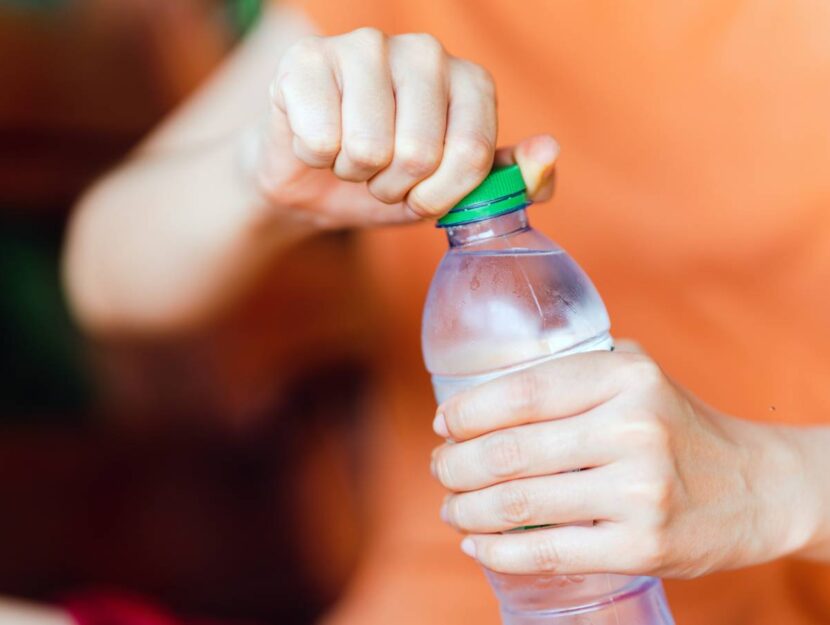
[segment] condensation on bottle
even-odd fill
[[[529,225],[526,209],[529,203],[520,170],[516,165],[495,170],[437,224],[446,232],[449,246],[433,277],[423,313],[422,352],[439,403],[464,390],[491,380],[550,360],[585,351],[613,349],[609,318],[601,297],[587,275],[563,249]],[[673,625],[673,621],[660,581],[652,577],[603,574],[576,576],[538,575],[508,575],[484,570],[499,601],[503,625]]]

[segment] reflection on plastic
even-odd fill
[[[447,229],[451,247],[441,262],[431,284],[423,316],[422,345],[426,366],[431,374],[436,398],[440,402],[466,389],[552,359],[579,352],[613,349],[609,319],[603,302],[587,275],[560,247],[528,226],[524,209],[490,219]],[[672,625],[672,620],[659,579],[613,575],[557,576],[517,576],[485,571],[499,600],[504,625],[586,625]]]

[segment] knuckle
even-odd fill
[[[669,519],[669,514],[675,494],[675,490],[673,480],[663,478],[655,480],[656,482],[650,489],[650,493],[654,511],[657,513],[655,520],[660,528],[665,528]]]
[[[287,99],[298,91],[297,86],[296,73],[287,68],[281,67],[277,77],[270,83],[269,90],[269,97],[272,102],[277,103],[281,97]]]
[[[446,452],[447,451],[438,451],[434,458],[434,468],[436,477],[442,485],[451,490],[455,487],[455,483],[454,472],[451,460]]]
[[[489,569],[500,572],[505,572],[509,570],[511,562],[514,559],[511,550],[506,546],[502,540],[497,539],[479,546],[479,560]]]
[[[415,70],[421,70],[432,71],[443,66],[446,55],[444,48],[440,41],[432,35],[425,33],[410,33],[395,37],[395,43],[400,49],[405,60],[406,65]]]
[[[410,139],[400,139],[396,148],[395,157],[404,173],[415,178],[420,178],[433,172],[439,164],[441,153],[440,146],[431,143]]]
[[[661,386],[665,382],[665,377],[661,369],[657,363],[649,357],[639,354],[626,354],[625,372],[626,380],[631,384],[641,388],[653,388]]]
[[[304,62],[313,61],[321,59],[325,56],[325,43],[322,37],[314,35],[309,35],[301,38],[291,45],[284,53],[281,63],[282,66],[286,67],[298,62]]]
[[[491,474],[500,477],[511,477],[526,471],[527,461],[517,434],[511,431],[502,431],[488,436],[484,443],[484,455],[485,465]]]
[[[538,572],[547,573],[553,573],[560,565],[561,560],[556,543],[548,537],[544,537],[540,535],[532,540],[530,547],[530,555],[533,566]]]
[[[290,75],[287,71],[283,69],[283,64],[282,62],[276,76],[270,81],[268,88],[268,98],[272,104],[276,104],[282,96],[286,93],[287,87],[287,80]]]
[[[542,402],[542,397],[545,391],[546,383],[543,376],[533,369],[529,369],[514,375],[511,381],[511,391],[510,395],[517,404],[517,409],[528,411],[534,411]]]
[[[629,484],[629,497],[632,502],[636,502],[639,508],[648,511],[655,527],[660,527],[665,523],[671,503],[673,492],[671,481],[657,477],[650,477],[646,479],[634,480]]]
[[[482,90],[484,96],[495,97],[495,81],[491,73],[484,67],[475,63],[470,63],[470,71],[474,79],[480,90]]]
[[[627,442],[629,447],[649,452],[655,452],[669,448],[669,430],[656,414],[650,411],[641,410],[628,412],[625,416],[622,428],[623,440]]]
[[[444,55],[444,50],[443,46],[438,38],[429,33],[419,32],[421,33],[408,33],[398,36],[398,40],[406,44],[418,48],[421,53],[427,53],[433,55]]]
[[[479,176],[488,172],[492,164],[495,148],[493,141],[488,137],[480,133],[471,133],[458,137],[454,142],[454,148],[461,164],[462,168]]]
[[[482,91],[482,95],[486,97],[495,97],[495,81],[491,73],[484,67],[475,62],[464,59],[455,58],[453,60],[459,71],[464,73],[479,90]]]
[[[444,411],[445,418],[449,432],[456,437],[460,436],[464,436],[473,429],[475,411],[466,401],[454,401],[447,404]]]
[[[483,542],[478,544],[476,550],[476,556],[479,562],[489,569],[495,571],[504,572],[508,561],[507,555],[501,545],[502,541],[496,538],[496,540]]]
[[[650,532],[646,536],[642,537],[637,541],[640,546],[640,552],[636,568],[641,572],[657,572],[663,568],[667,560],[668,555],[667,542],[660,533]]]
[[[529,525],[533,519],[532,509],[529,496],[524,488],[516,484],[507,484],[499,489],[498,498],[498,508],[500,512],[501,519],[508,524],[512,526],[520,526]]]
[[[371,27],[362,27],[350,32],[347,35],[352,44],[357,46],[363,51],[367,51],[371,53],[377,53],[381,51],[385,45],[386,35],[379,29]]]
[[[419,187],[416,187],[407,194],[406,201],[408,206],[418,216],[427,218],[436,216],[441,213],[444,207],[436,203],[431,201]]]
[[[471,530],[463,495],[462,497],[457,495],[451,497],[447,504],[447,513],[449,522],[453,527],[464,530]]]
[[[340,149],[340,145],[339,138],[334,134],[321,134],[316,136],[303,137],[301,140],[313,157],[321,159],[333,159],[338,153]]]
[[[387,142],[375,139],[359,138],[350,138],[345,143],[343,148],[350,161],[359,168],[372,169],[378,169],[383,167],[388,164],[391,159],[391,149]]]
[[[375,177],[368,182],[368,190],[373,196],[382,202],[389,204],[394,204],[400,202],[403,196],[403,193],[399,191],[380,184]]]

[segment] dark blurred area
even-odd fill
[[[73,324],[60,283],[60,251],[68,213],[85,186],[114,164],[218,65],[256,19],[261,6],[252,0],[1,0],[0,9],[0,415],[0,594],[49,601],[92,589],[113,589],[151,598],[179,614],[288,623],[310,621],[335,598],[355,560],[361,541],[359,512],[363,405],[368,377],[369,317],[349,236],[335,234],[312,241],[284,257],[269,275],[277,276],[218,324],[197,334],[153,341],[90,340]]]

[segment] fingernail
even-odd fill
[[[448,506],[447,501],[443,502],[441,507],[439,513],[440,518],[443,522],[448,523]]]
[[[560,147],[557,141],[552,137],[548,135],[541,135],[532,145],[535,159],[544,163],[548,163],[555,160],[558,156],[560,152]]]
[[[462,540],[460,547],[462,552],[472,558],[476,558],[476,546],[474,541],[471,538],[467,537]]]
[[[448,429],[447,425],[446,420],[443,413],[438,412],[433,421],[432,426],[435,433],[439,436],[443,438],[449,438],[450,435]]]
[[[519,144],[514,154],[517,161],[523,167],[531,163],[541,166],[546,166],[551,164],[559,157],[560,149],[558,142],[554,138],[549,135],[537,135],[527,139]]]

